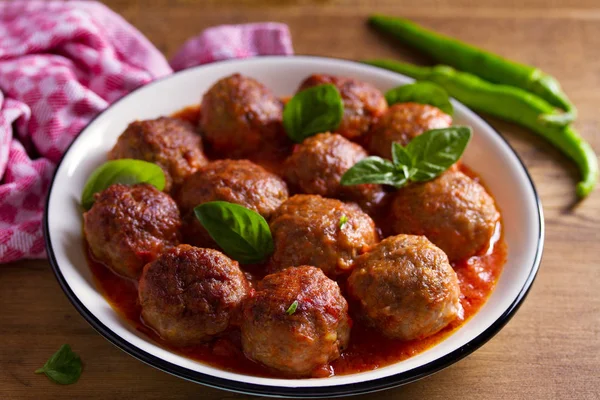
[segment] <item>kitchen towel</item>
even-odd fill
[[[155,79],[181,69],[218,60],[266,55],[289,55],[293,52],[288,26],[278,23],[260,23],[212,27],[185,43],[169,64],[162,54],[139,32],[118,15],[100,3],[85,1],[0,1],[0,264],[25,258],[44,258],[45,253],[41,222],[48,188],[55,167],[69,144],[94,116],[125,94]]]

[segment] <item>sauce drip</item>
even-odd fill
[[[464,260],[453,265],[458,277],[461,290],[461,303],[465,313],[439,332],[422,340],[403,341],[386,338],[377,331],[365,325],[354,313],[355,308],[350,301],[350,312],[353,322],[349,346],[339,358],[326,367],[316,372],[315,377],[350,374],[372,370],[407,359],[439,343],[460,327],[482,307],[493,290],[506,260],[507,249],[501,234],[501,225],[498,224],[494,235],[485,254]],[[85,244],[89,265],[98,286],[113,308],[140,331],[165,348],[189,358],[228,371],[256,376],[285,378],[286,376],[265,367],[246,358],[241,349],[241,342],[239,330],[232,329],[207,344],[185,347],[174,347],[163,341],[157,333],[143,323],[137,295],[137,282],[113,273],[109,268],[95,260]],[[197,125],[201,111],[197,105],[184,109],[173,115]],[[258,264],[242,268],[249,280],[254,282],[260,280],[264,274],[265,266]],[[272,157],[257,156],[256,162],[271,170],[277,170],[282,158],[279,154]],[[461,171],[483,184],[478,176],[467,167],[461,164]],[[383,219],[377,218],[381,231],[387,232]],[[209,149],[207,149],[209,157],[214,158]],[[344,291],[344,282],[340,281],[340,286]]]

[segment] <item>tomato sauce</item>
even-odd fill
[[[363,324],[355,313],[356,308],[350,301],[350,314],[353,320],[349,345],[340,358],[315,373],[315,377],[323,377],[348,374],[373,370],[411,357],[439,343],[459,328],[482,307],[493,290],[505,264],[507,252],[506,245],[502,237],[502,228],[500,222],[496,228],[496,232],[485,253],[453,264],[454,269],[457,274],[461,290],[461,301],[464,311],[462,315],[441,331],[427,338],[421,340],[403,341],[386,338],[377,331]],[[174,347],[163,341],[157,333],[143,323],[137,295],[137,282],[117,275],[100,262],[95,261],[86,245],[89,265],[97,284],[113,308],[140,331],[165,348],[189,358],[228,371],[256,376],[286,378],[280,373],[267,368],[246,358],[241,349],[241,342],[239,330],[228,331],[209,343],[188,347]],[[199,106],[184,108],[173,116],[198,124]],[[241,266],[251,282],[258,281],[264,274],[264,265]],[[479,177],[466,166],[460,165],[461,171],[482,183]],[[276,158],[269,158],[267,164],[272,163],[273,169],[277,167]],[[387,231],[386,226],[379,226],[383,232]],[[341,287],[344,291],[344,281],[339,281]]]

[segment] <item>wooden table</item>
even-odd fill
[[[105,2],[137,27],[169,57],[187,38],[214,24],[269,20],[289,23],[296,52],[354,59],[369,57],[396,57],[414,61],[426,61],[406,49],[400,50],[372,33],[365,25],[365,17],[374,11],[406,16],[428,26],[526,63],[535,64],[559,78],[581,113],[577,126],[596,150],[600,152],[600,2],[596,0],[331,0],[269,0],[243,1],[217,0],[200,3],[192,0],[113,0]],[[404,387],[360,397],[364,399],[600,399],[600,245],[600,196],[598,192],[581,204],[574,205],[574,185],[577,174],[564,157],[533,135],[511,125],[491,120],[522,156],[533,177],[543,201],[547,231],[545,252],[539,275],[526,301],[518,313],[500,333],[475,353],[440,373]],[[139,362],[112,346],[87,324],[66,298],[45,261],[24,261],[0,267],[0,399],[127,398],[162,399],[238,399],[246,397],[190,383],[163,373]],[[53,384],[44,377],[32,374],[62,343],[70,343],[85,361],[84,373],[76,385],[64,387]]]

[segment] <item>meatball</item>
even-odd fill
[[[221,250],[221,248],[202,225],[198,220],[194,212],[190,210],[182,219],[182,227],[181,231],[182,237],[182,242],[194,245],[195,246]]]
[[[288,197],[288,191],[286,183],[276,175],[269,172],[263,168],[247,160],[217,160],[201,168],[182,185],[178,195],[179,205],[184,212],[188,212],[198,205],[209,201],[226,201],[238,204],[257,212],[267,219]]]
[[[315,74],[304,80],[300,86],[299,91],[315,86],[326,84],[332,84],[336,86],[340,92],[344,105],[344,114],[343,119],[337,131],[339,133],[345,137],[352,140],[360,140],[362,136],[366,134],[375,120],[385,112],[387,108],[387,103],[382,93],[372,85],[349,78],[320,74]]]
[[[138,293],[143,321],[155,330],[164,340],[174,345],[183,346],[201,343],[226,330],[232,323],[239,325],[240,312],[242,303],[250,291],[249,285],[237,262],[232,260],[217,250],[198,248],[187,245],[180,245],[163,253],[159,258],[145,266],[140,280]]]
[[[173,118],[163,117],[157,119],[132,122],[121,135],[113,148],[108,154],[109,159],[118,159],[129,158],[142,160],[155,163],[163,169],[166,178],[165,191],[169,192],[173,186],[178,186],[201,166],[208,162],[202,150],[201,138],[194,130],[193,126],[185,121]]]
[[[181,223],[179,212],[176,204],[168,195],[147,184],[139,184],[131,186],[115,184],[95,196],[95,202],[91,209],[84,214],[84,231],[90,250],[95,258],[110,267],[116,272],[127,277],[137,278],[145,264],[154,260],[164,249],[177,245],[179,241],[179,230]]]
[[[308,376],[318,368],[338,358],[341,352],[348,344],[350,332],[350,322],[348,314],[348,306],[336,282],[326,277],[319,269],[309,266],[302,266],[297,268],[289,268],[277,273],[266,276],[259,284],[255,295],[244,303],[241,329],[242,347],[246,356],[267,366],[294,376]]]
[[[410,185],[397,191],[392,199],[390,220],[393,233],[403,233],[419,235],[424,235],[446,253],[451,261],[461,260],[473,256],[486,249],[494,233],[500,216],[493,199],[480,184],[459,171],[447,171],[436,179],[423,183]]]
[[[274,272],[291,266],[312,265],[322,269],[326,275],[333,278],[350,271],[356,258],[367,248],[377,242],[378,236],[373,220],[355,204],[347,204],[335,199],[329,199],[316,195],[295,195],[285,202],[275,213],[271,218],[270,225],[275,249],[269,263],[269,269]]]
[[[179,191],[178,202],[184,216],[183,234],[187,241],[195,245],[214,248],[218,248],[216,244],[194,216],[193,209],[197,205],[212,201],[225,201],[238,204],[257,212],[268,219],[275,210],[288,198],[288,187],[282,179],[259,166],[247,160],[217,160],[201,168],[184,183]]]
[[[452,118],[437,108],[429,105],[414,103],[402,103],[392,105],[382,117],[375,123],[366,139],[366,146],[369,152],[388,159],[392,159],[391,148],[393,142],[397,142],[405,146],[415,137],[426,131],[433,129],[446,128],[452,124]]]
[[[386,238],[367,253],[358,258],[355,269],[347,281],[350,295],[356,299],[366,321],[386,336],[404,340],[421,339],[436,333],[462,314],[463,310],[460,301],[460,290],[457,276],[451,266],[445,253],[423,236],[399,235]]]
[[[265,147],[269,148],[285,146],[289,141],[283,130],[282,119],[283,103],[266,87],[252,78],[235,74],[217,81],[203,96],[201,107],[200,128],[207,142],[211,144],[215,151],[232,158],[244,158],[252,155]]]
[[[286,161],[284,165],[284,175],[289,185],[301,193],[316,194],[326,197],[332,197],[355,202],[366,209],[370,209],[382,199],[384,193],[381,185],[368,184],[348,186],[341,186],[340,181],[343,174],[355,164],[368,156],[367,152],[360,146],[346,139],[338,134],[322,133],[308,138],[301,144],[296,147],[293,153]]]

